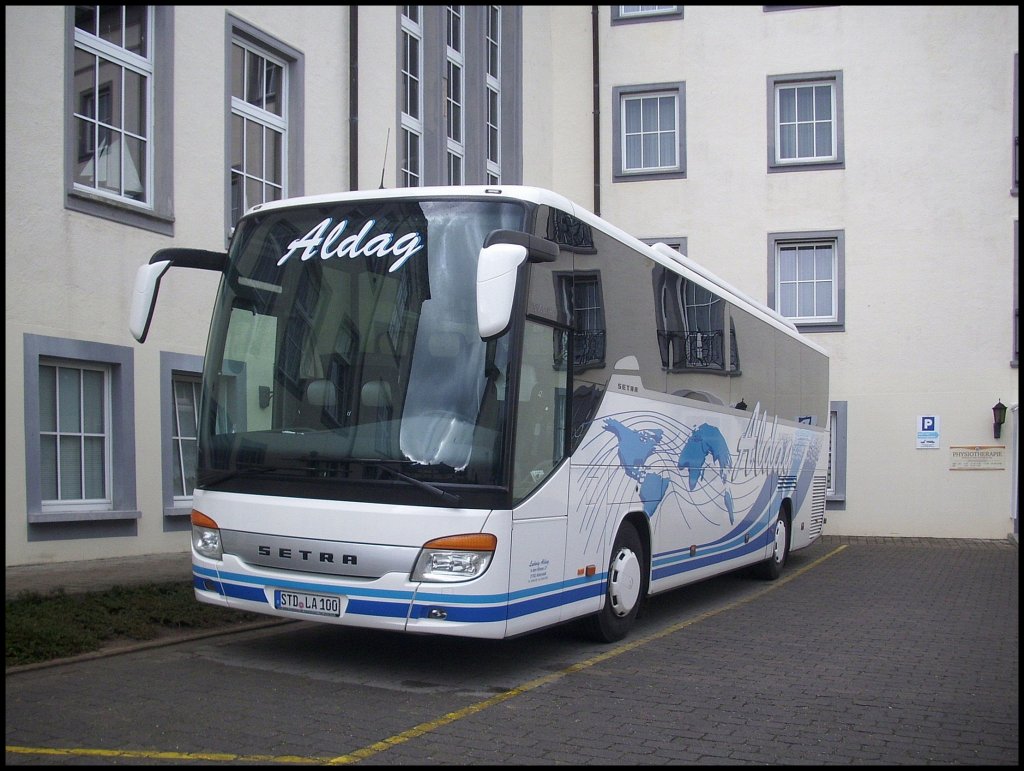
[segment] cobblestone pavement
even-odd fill
[[[781,580],[769,584],[733,574],[654,598],[629,638],[617,645],[595,647],[559,628],[505,642],[379,634],[303,622],[6,676],[7,764],[203,764],[320,763],[376,765],[595,765],[770,764],[1019,765],[1018,546],[1014,541],[851,538],[826,536],[811,548],[794,554]]]

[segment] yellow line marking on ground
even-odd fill
[[[228,753],[189,753],[143,750],[109,750],[82,748],[71,748],[61,749],[12,746],[7,745],[6,753],[30,755],[69,756],[105,758],[186,761],[215,761],[234,762],[322,764],[328,762],[328,759],[296,756],[240,755]]]
[[[185,753],[150,751],[106,750],[79,748],[55,749],[6,745],[6,752],[15,754],[98,757],[185,761],[207,761],[343,765],[355,763],[454,722],[608,660],[750,602],[781,587],[846,549],[844,544],[787,576],[744,598],[670,626],[646,636],[624,644],[553,673],[540,677],[465,708],[448,713],[435,720],[420,724],[408,730],[344,755],[331,758],[292,756],[242,755],[227,753]]]

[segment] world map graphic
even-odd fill
[[[618,459],[627,475],[639,483],[640,496],[646,514],[652,518],[674,482],[671,478],[649,468],[648,464],[651,457],[659,448],[665,436],[663,429],[645,429],[635,430],[612,418],[606,418],[602,427],[616,437]],[[727,475],[732,465],[732,457],[726,440],[717,427],[704,423],[695,428],[685,440],[674,464],[683,474],[685,485],[691,492],[696,491],[714,475],[720,483],[721,500],[728,514],[730,524],[734,524],[734,506],[731,493],[726,485]],[[713,467],[709,468],[709,463],[717,465],[717,472]]]

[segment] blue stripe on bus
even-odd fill
[[[349,598],[346,613],[399,619],[411,611],[410,618],[425,618],[433,608],[443,607],[448,621],[469,622],[493,622],[526,616],[599,596],[604,590],[606,574],[600,573],[593,576],[502,594],[472,595],[453,595],[440,593],[369,589],[350,586],[337,587],[305,581],[275,580],[271,586],[317,593],[342,594]],[[690,557],[688,552],[671,552],[658,555],[653,564],[651,580],[656,581],[737,558],[765,548],[765,537],[763,532],[746,543],[737,538],[733,543],[716,546],[712,554],[705,551],[698,556]],[[227,597],[262,603],[267,601],[263,585],[254,585],[254,579],[241,574],[225,573],[193,565],[195,587],[202,590],[213,590]]]
[[[528,615],[600,595],[604,588],[604,575],[597,575],[580,585],[580,581],[563,582],[564,589],[551,587],[518,592],[519,596],[544,593],[543,595],[520,601],[508,601],[508,595],[457,596],[437,594],[424,596],[412,605],[411,618],[425,618],[432,608],[443,606],[449,621],[494,622]],[[346,613],[391,618],[404,617],[408,612],[412,596],[411,592],[377,591],[376,596],[399,600],[394,602],[353,597],[352,593],[321,585],[287,581],[287,588],[299,588],[335,594],[343,594],[349,598]],[[195,567],[193,582],[196,589],[217,592],[225,597],[263,603],[267,602],[264,587],[204,577],[200,573],[217,576],[216,571]],[[497,604],[478,604],[487,602],[489,597],[499,597]],[[473,603],[478,603],[477,607],[466,607]]]
[[[713,553],[704,553],[690,557],[686,555],[679,555],[667,560],[662,560],[659,565],[652,568],[652,581],[660,580],[671,576],[724,562],[765,548],[764,538],[754,537],[747,543],[738,543],[734,546],[723,550],[717,550]]]
[[[215,591],[222,596],[256,602],[266,602],[266,597],[261,588],[213,580],[194,575],[193,584],[196,589],[204,591]]]
[[[209,591],[215,591],[224,596],[230,598],[262,603],[268,602],[263,588],[254,586],[234,583],[213,581],[196,576],[193,581],[196,588]],[[383,617],[405,617],[408,611],[408,600],[401,602],[388,602],[354,599],[350,599],[348,603],[346,613]]]
[[[404,617],[412,604],[411,618],[425,618],[433,608],[443,607],[448,620],[464,622],[492,622],[521,617],[600,596],[604,589],[606,574],[600,573],[588,578],[581,578],[504,594],[468,595],[454,595],[432,592],[370,589],[351,586],[338,587],[305,581],[276,580],[269,584],[254,585],[255,579],[241,574],[229,573],[193,566],[194,585],[197,589],[215,591],[227,597],[262,603],[266,601],[265,586],[329,594],[342,594],[349,598],[346,613],[391,618]],[[730,560],[765,548],[765,531],[744,543],[738,538],[733,543],[717,545],[712,553],[704,552],[691,558],[687,552],[669,552],[657,556],[652,567],[651,581],[656,581]]]
[[[504,604],[540,595],[556,594],[580,585],[602,584],[606,574],[597,574],[588,578],[584,577],[507,593],[491,594],[455,595],[434,592],[372,589],[348,585],[341,586],[320,584],[307,581],[279,580],[268,581],[241,574],[222,572],[216,570],[193,565],[193,572],[197,576],[196,585],[202,589],[202,578],[207,577],[215,583],[230,581],[250,585],[270,586],[323,594],[343,594],[349,597],[361,597],[398,600],[408,602],[415,598],[419,602],[429,602],[465,604]]]
[[[604,589],[604,580],[519,602],[511,602],[506,605],[495,605],[480,607],[464,607],[447,605],[440,601],[434,605],[415,602],[411,618],[426,618],[430,610],[442,606],[448,621],[469,622],[492,622],[521,617],[575,603],[599,595]]]
[[[768,518],[753,518],[743,530],[735,530],[726,536],[697,546],[701,554],[718,553],[725,551],[730,551],[749,542],[756,542],[770,531]],[[671,561],[689,557],[690,546],[686,546],[654,554],[652,561],[654,565],[662,564]]]
[[[344,613],[378,617],[397,618],[405,618],[409,609],[407,603],[371,601],[358,599],[354,600],[350,599]]]

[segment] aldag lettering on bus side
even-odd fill
[[[793,458],[794,446],[790,437],[777,436],[778,422],[777,416],[772,420],[769,428],[768,415],[756,405],[752,415],[737,445],[736,460],[731,471],[731,481],[736,481],[739,476],[747,477],[760,474],[773,472],[779,474],[789,473]]]
[[[288,251],[278,260],[277,265],[282,265],[301,249],[300,259],[306,261],[318,255],[324,260],[336,257],[384,257],[393,256],[397,258],[387,270],[393,272],[402,266],[410,257],[423,248],[423,237],[417,232],[408,233],[399,237],[390,232],[369,236],[376,223],[375,219],[368,219],[359,232],[342,238],[349,223],[347,219],[340,221],[327,233],[334,219],[329,217],[320,222],[304,236],[291,242]]]

